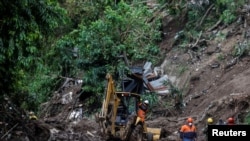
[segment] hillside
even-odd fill
[[[179,109],[175,107],[176,102],[172,97],[167,95],[163,96],[158,96],[160,104],[153,108],[150,115],[147,120],[148,127],[161,127],[165,131],[161,140],[164,141],[175,141],[179,140],[177,132],[180,127],[185,121],[187,117],[193,117],[198,128],[198,141],[204,141],[204,135],[200,132],[205,125],[205,122],[208,117],[213,117],[216,123],[220,119],[226,120],[230,116],[234,116],[239,124],[243,123],[246,116],[250,109],[250,80],[250,58],[249,54],[242,54],[234,56],[235,46],[239,47],[239,52],[248,50],[249,28],[250,24],[250,18],[247,13],[243,13],[237,17],[241,20],[228,26],[218,25],[211,30],[203,31],[200,37],[196,40],[186,45],[188,49],[184,50],[180,48],[176,44],[175,36],[182,30],[183,26],[178,26],[180,21],[174,19],[170,17],[166,17],[163,23],[164,40],[159,44],[166,57],[160,66],[164,70],[164,74],[168,76],[175,87],[182,91],[183,97],[183,106]],[[65,78],[65,82],[53,95],[52,99],[41,106],[42,111],[39,116],[39,120],[30,122],[26,124],[27,129],[30,134],[26,135],[25,132],[18,128],[15,128],[2,137],[9,136],[9,140],[28,140],[27,135],[32,140],[41,141],[62,141],[66,140],[97,141],[103,141],[98,126],[94,118],[84,114],[84,105],[86,101],[81,100],[82,94],[80,90],[82,85],[80,81],[69,78]],[[2,122],[0,125],[3,126]]]
[[[248,46],[246,43],[248,39],[249,16],[245,15],[240,15],[238,18],[243,20],[241,22],[237,22],[229,26],[218,26],[211,31],[207,31],[203,32],[199,39],[194,42],[189,44],[190,48],[187,52],[183,52],[178,49],[174,50],[173,45],[173,39],[177,32],[181,31],[181,27],[175,27],[171,25],[179,25],[172,21],[165,21],[167,24],[164,32],[170,33],[170,36],[166,36],[164,41],[162,42],[161,47],[165,49],[171,49],[166,55],[165,62],[161,65],[165,67],[165,73],[174,78],[173,83],[184,92],[184,107],[176,115],[176,112],[168,112],[167,117],[158,117],[151,122],[157,127],[161,126],[166,128],[173,133],[176,133],[177,129],[184,123],[186,117],[194,117],[196,120],[196,124],[199,130],[199,140],[203,140],[204,136],[201,132],[202,128],[204,128],[207,117],[213,117],[216,123],[220,119],[226,120],[228,117],[233,116],[239,124],[242,124],[249,110],[250,94],[248,94],[250,82],[248,81],[249,77],[249,60],[250,62],[249,54],[245,54],[239,57],[232,56],[235,50],[235,46],[239,47],[243,50],[248,50]],[[222,40],[218,35],[223,33],[224,37]],[[185,71],[180,75],[180,70],[185,68]],[[175,134],[174,135],[173,140],[177,140]],[[207,39],[212,36],[216,38]],[[201,47],[204,45],[205,43],[205,47]]]

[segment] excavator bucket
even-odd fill
[[[153,135],[153,141],[158,141],[160,139],[161,129],[162,128],[151,128],[147,127],[147,133],[152,133]]]
[[[144,132],[146,135],[147,141],[158,141],[160,138],[161,132],[161,128],[151,128],[146,126],[146,122],[143,127],[144,128]],[[137,117],[135,123],[136,126],[140,121],[141,123],[141,118],[139,117]]]

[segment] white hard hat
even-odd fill
[[[148,102],[150,101],[146,100],[143,102],[148,105],[150,103]]]

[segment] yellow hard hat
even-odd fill
[[[213,123],[213,119],[212,118],[208,118],[207,121],[207,123]]]

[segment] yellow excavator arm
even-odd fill
[[[115,98],[114,99],[115,91],[115,87],[113,79],[111,75],[109,73],[108,75],[107,73],[106,78],[108,81],[106,88],[105,92],[106,90],[105,100],[104,98],[103,103],[101,111],[99,116],[102,117],[106,117],[107,115],[108,110],[108,106],[111,100],[113,102]]]
[[[115,94],[115,83],[111,75],[111,74],[108,73],[106,76],[107,82],[107,84],[105,88],[105,97],[103,101],[102,106],[100,113],[96,115],[96,120],[101,128],[102,133],[107,134],[110,132],[112,133],[110,134],[115,134],[114,126],[114,122],[111,121],[116,120],[112,117],[115,117],[117,109],[117,105],[118,105],[120,100],[119,99]],[[110,128],[109,122],[110,123],[112,123]]]
[[[102,105],[102,107],[100,112],[96,114],[96,122],[98,122],[102,133],[103,133],[104,137],[108,139],[113,138],[119,139],[122,141],[142,141],[143,135],[147,135],[145,136],[151,135],[150,139],[147,139],[147,141],[157,141],[159,138],[161,130],[160,128],[149,128],[143,125],[143,122],[137,116],[137,111],[138,105],[137,105],[141,98],[140,99],[140,94],[133,93],[127,92],[116,92],[115,85],[115,83],[110,73],[109,75],[109,72],[106,76],[107,82],[105,89],[105,96]]]

